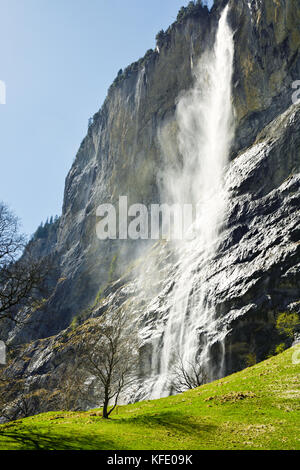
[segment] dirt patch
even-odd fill
[[[224,395],[214,396],[209,397],[204,401],[214,401],[220,403],[232,402],[236,402],[242,400],[252,398],[256,398],[256,395],[252,392],[231,392],[229,393]]]

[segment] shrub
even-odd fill
[[[95,298],[94,302],[93,307],[95,307],[100,303],[102,299],[103,287],[101,287],[98,292]]]
[[[286,348],[285,343],[281,343],[275,347],[275,353],[276,355],[280,354],[285,351]]]
[[[281,334],[290,338],[294,338],[293,337],[297,329],[299,328],[300,324],[299,315],[296,313],[288,313],[284,312],[279,315],[276,322],[276,327],[280,334]]]
[[[108,283],[112,282],[114,280],[114,276],[116,271],[118,257],[118,253],[114,255],[111,261],[111,262],[108,274]]]
[[[71,329],[74,331],[77,327],[78,325],[79,327],[79,321],[77,316],[75,317],[74,317],[71,323]]]
[[[256,354],[254,353],[248,353],[245,358],[246,366],[249,367],[250,367],[256,364],[257,363]]]
[[[55,217],[51,216],[50,220],[50,222],[48,218],[45,223],[42,222],[32,237],[32,240],[42,239],[46,239],[48,238],[55,233],[58,227],[59,223],[59,217],[56,215]]]
[[[181,8],[178,13],[177,18],[177,22],[180,22],[186,15],[186,9],[185,7],[181,7]]]
[[[183,21],[186,17],[191,16],[196,16],[201,14],[204,12],[208,12],[208,10],[206,2],[205,3],[201,0],[196,0],[198,1],[190,1],[187,7],[181,7],[181,8],[178,13],[176,22],[179,23]]]
[[[160,30],[156,36],[156,43],[158,47],[161,47],[163,45],[165,38],[165,34],[164,30]]]

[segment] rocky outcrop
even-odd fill
[[[300,2],[287,0],[265,0],[237,1],[233,0],[231,9],[232,25],[235,31],[235,46],[236,54],[234,80],[234,101],[238,123],[234,151],[238,152],[242,148],[248,147],[253,141],[260,130],[291,105],[292,84],[300,75],[299,49],[300,35],[299,29],[300,13]]]
[[[160,365],[153,362],[153,348],[161,349],[164,328],[172,303],[177,272],[176,253],[165,241],[155,245],[119,240],[99,241],[96,236],[96,208],[100,203],[117,202],[119,195],[128,195],[130,205],[135,202],[147,204],[159,202],[161,196],[158,178],[163,161],[158,132],[166,123],[173,123],[176,138],[175,112],[177,96],[193,84],[192,68],[204,51],[212,44],[221,9],[227,2],[217,1],[209,14],[205,8],[201,15],[187,17],[170,28],[166,40],[160,44],[159,50],[151,52],[113,85],[101,110],[96,114],[66,179],[63,210],[53,250],[60,267],[57,285],[44,310],[19,315],[26,322],[10,330],[8,338],[11,343],[27,343],[7,374],[21,374],[26,378],[29,389],[53,389],[70,364],[72,349],[67,338],[75,334],[74,326],[69,326],[73,318],[82,325],[89,316],[97,316],[121,306],[136,314],[143,340],[140,365],[141,381],[131,395],[135,399],[145,397]],[[300,297],[300,105],[292,105],[292,82],[300,78],[300,0],[230,0],[230,20],[235,32],[235,50],[233,100],[236,112],[236,130],[227,177],[230,199],[217,253],[206,262],[204,276],[203,265],[199,262],[199,283],[207,283],[210,303],[216,313],[213,335],[208,331],[200,331],[199,346],[203,335],[210,341],[211,362],[208,366],[213,377],[217,372],[221,354],[220,334],[225,348],[225,374],[244,367],[247,354],[255,355],[257,360],[264,359],[278,339],[274,323],[277,312],[298,309]],[[100,289],[102,299],[94,303]]]

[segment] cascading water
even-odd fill
[[[227,21],[228,5],[221,14],[213,50],[203,56],[194,72],[195,76],[195,86],[180,99],[177,108],[178,144],[183,163],[180,172],[168,174],[168,192],[173,201],[181,203],[190,201],[197,206],[197,217],[193,227],[193,239],[181,242],[176,248],[179,259],[175,282],[173,303],[162,336],[163,344],[161,348],[153,347],[152,370],[153,376],[151,397],[155,398],[168,395],[170,391],[169,375],[176,356],[180,356],[184,364],[196,361],[207,366],[209,379],[222,374],[222,353],[218,366],[218,373],[209,370],[211,343],[218,341],[221,352],[224,333],[217,331],[215,324],[215,313],[210,302],[209,283],[206,277],[206,269],[216,252],[219,232],[226,208],[227,196],[224,186],[224,174],[234,133],[233,126],[233,110],[231,97],[234,49],[233,33]],[[155,341],[159,340],[157,335]]]

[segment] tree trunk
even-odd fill
[[[104,399],[103,408],[103,418],[108,419],[109,415],[108,410],[108,404],[109,402],[107,398]]]

